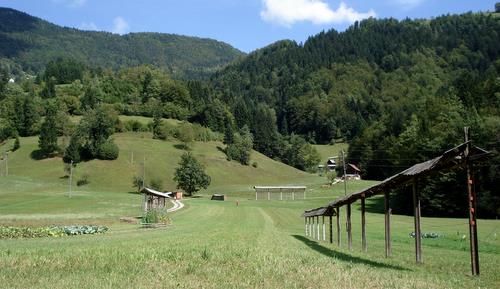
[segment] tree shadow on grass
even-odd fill
[[[317,242],[309,239],[303,236],[297,235],[292,235],[293,237],[302,242],[312,249],[328,257],[336,258],[340,260],[354,263],[367,265],[372,267],[408,271],[409,269],[400,266],[383,263],[350,255],[330,249],[321,245]]]

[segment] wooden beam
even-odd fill
[[[333,231],[332,220],[332,216],[329,216],[329,229],[330,227],[329,233],[329,237],[330,243],[333,243]]]
[[[390,258],[391,254],[391,243],[390,214],[390,196],[389,192],[385,192],[384,195],[385,215],[385,256]]]
[[[336,209],[336,219],[337,227],[336,225],[337,231],[337,244],[340,248],[341,244],[341,238],[340,221],[340,209],[338,206]]]
[[[422,263],[422,258],[421,235],[421,227],[420,222],[421,218],[420,197],[418,190],[418,179],[414,177],[413,184],[413,193],[414,215],[414,222],[415,242],[415,246],[416,262],[418,263]]]
[[[351,216],[351,203],[347,204],[346,217],[346,228],[347,232],[348,248],[350,250],[352,250],[352,235]]]
[[[362,239],[362,247],[363,251],[367,251],[366,232],[366,228],[365,209],[365,199],[364,194],[361,199],[361,225],[362,233],[361,231]]]
[[[472,275],[480,275],[479,266],[478,243],[477,232],[477,206],[476,195],[473,176],[473,168],[472,164],[469,159],[470,150],[471,146],[469,142],[466,147],[465,152],[465,162],[467,178],[467,190],[468,194],[469,214],[469,223],[470,243],[471,265]],[[470,132],[469,127],[465,127],[464,130],[465,138],[464,136],[465,142],[469,141],[470,137]]]

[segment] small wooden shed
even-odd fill
[[[142,195],[143,193],[144,195],[144,211],[149,211],[155,209],[160,209],[165,208],[166,203],[166,199],[170,199],[172,198],[171,193],[167,193],[161,192],[145,187],[141,190]]]
[[[223,194],[213,194],[211,198],[211,200],[224,201],[226,200],[226,196]]]

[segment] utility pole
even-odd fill
[[[341,154],[342,152],[343,169],[344,177],[343,175],[344,179],[344,195],[348,194],[347,193],[347,180],[346,171],[345,158],[344,151],[342,148]]]
[[[73,197],[72,196],[72,183],[73,167],[73,160],[71,160],[70,167],[69,185],[69,198]]]

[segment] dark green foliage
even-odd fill
[[[110,139],[107,140],[107,141],[100,145],[97,156],[95,156],[99,159],[104,160],[114,160],[118,158],[119,154],[119,149],[117,145]]]
[[[76,183],[77,186],[82,186],[86,185],[90,183],[89,179],[89,175],[87,174],[85,174],[81,176],[82,177],[78,179]]]
[[[167,136],[164,127],[163,129],[162,112],[161,107],[154,111],[153,118],[152,131],[153,129],[153,138],[156,139],[161,139],[165,140]]]
[[[43,155],[47,156],[53,153],[58,149],[57,140],[57,135],[58,135],[56,119],[57,115],[57,109],[54,104],[49,104],[47,108],[46,113],[45,119],[41,126],[39,139],[38,144],[41,151]]]
[[[500,3],[495,3],[495,11],[496,13],[500,13]]]
[[[81,159],[80,155],[81,153],[81,147],[82,145],[81,138],[78,132],[75,132],[70,139],[69,145],[66,148],[64,152],[63,159],[64,163],[69,163],[73,162],[74,164],[79,163]]]
[[[143,187],[144,181],[143,177],[135,175],[132,180],[132,184],[137,190],[137,192],[140,192]]]
[[[54,61],[50,61],[46,64],[45,69],[43,76],[43,79],[47,82],[52,79],[56,84],[67,84],[71,83],[76,80],[82,80],[85,68],[83,64],[70,59],[65,59],[59,58]]]
[[[227,156],[229,160],[235,160],[239,162],[244,165],[249,165],[251,151],[253,147],[253,137],[249,130],[247,126],[244,126],[240,133],[233,134],[232,142],[228,144],[225,151]]]
[[[320,157],[319,154],[313,146],[305,141],[305,139],[297,135],[292,134],[289,139],[286,143],[284,152],[282,158],[283,162],[301,170],[313,172],[317,170],[317,166],[320,161]]]
[[[225,43],[213,40],[169,34],[153,33],[133,33],[122,36],[105,32],[82,31],[70,28],[64,28],[9,8],[0,8],[0,57],[9,58],[20,64],[25,70],[40,71],[47,63],[51,63],[48,74],[57,78],[58,83],[67,83],[73,79],[80,79],[81,62],[91,67],[119,68],[135,66],[142,64],[155,64],[178,77],[202,78],[244,54]],[[54,55],[66,57],[55,61]]]
[[[177,135],[178,140],[182,143],[185,149],[189,149],[189,145],[194,141],[194,131],[192,125],[186,122],[180,124],[178,130],[178,137]]]
[[[187,152],[182,155],[179,163],[179,167],[176,168],[175,174],[173,180],[177,183],[177,187],[185,191],[188,196],[192,195],[202,188],[207,188],[211,182],[211,178],[205,173],[204,168],[194,157],[191,153]]]
[[[12,151],[14,151],[18,150],[21,146],[20,140],[18,136],[16,135],[14,143],[12,149]]]

